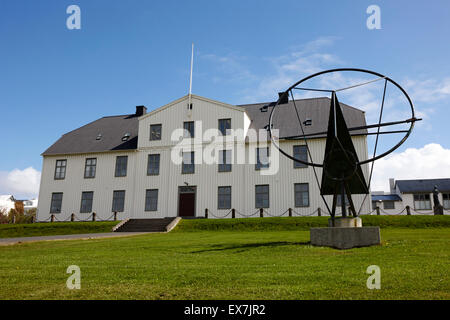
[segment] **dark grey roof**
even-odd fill
[[[372,201],[402,201],[401,197],[399,195],[393,194],[389,194],[387,195],[372,195]]]
[[[331,100],[325,96],[320,98],[315,98],[295,100],[295,107],[293,101],[289,101],[289,103],[277,106],[273,118],[273,127],[279,129],[280,138],[293,136],[297,136],[302,134],[295,109],[296,105],[300,118],[302,122],[308,119],[312,120],[312,126],[303,126],[305,134],[310,134],[322,132],[326,132],[328,127],[328,120]],[[261,129],[268,125],[269,117],[273,107],[269,107],[267,112],[261,112],[259,109],[268,103],[257,103],[259,104],[239,105],[243,107],[251,120],[251,128],[256,129]],[[365,116],[363,111],[352,107],[340,102],[344,117],[349,128],[366,125]],[[356,130],[351,132],[352,135],[363,134],[368,130]],[[310,137],[311,138],[324,137],[327,135],[323,134]]]
[[[44,152],[43,155],[73,154],[121,150],[136,149],[138,137],[138,116],[133,114],[127,115],[105,117],[101,118],[84,126],[65,134]],[[127,141],[121,141],[125,133],[131,134]],[[100,140],[95,140],[100,133],[102,135]]]
[[[406,180],[397,180],[396,185],[399,189],[401,193],[425,192],[432,192],[436,184],[440,192],[450,192],[450,178],[446,178],[444,179],[428,179]]]
[[[138,134],[138,116],[132,114],[127,115],[104,117],[65,134],[44,152],[43,155],[54,155],[88,153],[121,150],[131,150],[137,148]],[[308,118],[312,120],[312,126],[304,126],[305,134],[315,133],[327,131],[329,109],[330,105],[330,98],[316,98],[297,100],[295,102],[302,121]],[[291,100],[288,104],[280,105],[274,116],[274,128],[280,128],[280,138],[301,134],[299,125],[294,108],[294,104]],[[251,120],[250,128],[261,129],[268,125],[268,120],[272,107],[269,108],[268,112],[261,112],[260,108],[268,103],[261,103],[257,104],[240,105],[248,115]],[[366,125],[364,112],[360,110],[341,103],[343,111],[344,117],[349,127],[362,126]],[[123,142],[122,138],[125,133],[130,133],[129,141]],[[367,130],[360,130],[358,131],[352,131],[352,134],[363,134]],[[97,135],[102,134],[101,140],[96,140]],[[314,138],[326,136],[324,134],[313,136]]]

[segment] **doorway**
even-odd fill
[[[196,201],[196,186],[181,186],[179,187],[178,198],[178,216],[183,217],[195,217]]]

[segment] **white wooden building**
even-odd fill
[[[68,220],[73,212],[80,219],[88,219],[94,211],[99,220],[112,219],[113,212],[117,212],[118,218],[203,217],[207,208],[209,218],[231,217],[230,210],[235,209],[236,217],[252,216],[262,207],[266,216],[288,215],[287,210],[292,207],[293,215],[317,214],[318,207],[325,213],[326,207],[320,195],[313,169],[291,160],[276,152],[269,139],[251,140],[251,133],[257,130],[265,131],[271,107],[261,109],[266,103],[236,106],[193,95],[190,107],[187,95],[146,114],[146,107],[138,106],[135,114],[101,118],[64,135],[43,153],[43,163],[37,221],[48,221],[53,214],[57,220]],[[302,118],[311,120],[309,126],[305,127],[305,133],[319,133],[327,130],[330,100],[326,98],[295,100]],[[290,102],[279,109],[275,124],[280,130],[280,137],[298,134],[299,126]],[[325,136],[320,134],[308,138],[308,144],[313,161],[322,163],[325,146]],[[280,146],[288,152],[304,159],[308,158],[304,140],[280,140]],[[365,126],[365,116],[363,111],[341,104],[346,121],[349,126]],[[360,160],[368,159],[367,145],[365,133],[354,131],[352,138]],[[371,201],[368,195],[362,206],[362,212],[371,212]],[[355,207],[361,206],[364,195],[354,195]],[[230,141],[222,141],[230,136],[226,129],[240,132]],[[265,147],[269,147],[268,158],[271,165],[264,165]],[[183,139],[173,139],[180,130],[185,129]],[[216,163],[210,163],[208,154],[218,155]],[[238,158],[241,150],[245,151],[245,162]],[[180,148],[186,149],[178,157],[174,157]],[[208,135],[214,129],[219,132],[218,136]],[[363,166],[363,171],[367,178],[368,171],[367,166]],[[316,169],[319,181],[322,173],[320,169]],[[325,196],[330,204],[332,196]],[[194,159],[194,164],[188,164],[190,159]]]
[[[433,192],[435,185],[439,191],[438,197],[439,203],[443,206],[444,214],[450,214],[450,178],[434,179],[424,179],[396,180],[392,178],[389,179],[390,189],[390,193],[378,192],[372,192],[372,208],[380,207],[380,214],[389,214],[393,215],[400,214],[406,214],[406,207],[409,206],[411,215],[418,214],[434,214],[434,205]]]

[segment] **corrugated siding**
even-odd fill
[[[82,155],[74,155],[63,157],[44,156],[39,203],[38,220],[48,220],[52,192],[64,192],[62,211],[57,217],[63,221],[73,212],[78,216],[87,218],[90,214],[80,214],[81,191],[94,191],[93,210],[101,220],[111,216],[113,190],[126,190],[125,212],[119,215],[119,219],[126,218],[173,217],[178,215],[178,187],[188,185],[197,187],[196,208],[196,216],[203,216],[206,208],[210,211],[210,216],[224,216],[230,210],[218,210],[217,192],[219,186],[232,186],[232,207],[237,210],[237,214],[249,215],[255,213],[255,185],[270,184],[270,208],[266,209],[271,215],[279,215],[291,207],[301,215],[310,214],[320,208],[325,211],[325,206],[321,198],[312,167],[295,169],[291,160],[280,154],[280,170],[274,175],[262,175],[260,171],[256,171],[254,163],[232,165],[232,172],[218,172],[218,165],[195,164],[195,174],[181,174],[181,166],[171,162],[171,150],[175,143],[170,140],[172,131],[183,126],[183,122],[202,119],[203,131],[209,128],[217,128],[219,118],[232,118],[232,129],[250,125],[244,112],[198,99],[193,99],[194,108],[190,112],[187,108],[187,101],[183,101],[148,117],[141,118],[139,125],[139,146],[137,152],[117,152]],[[310,192],[310,206],[305,208],[294,208],[294,183],[308,183]],[[308,140],[314,162],[322,163],[325,146],[325,139]],[[145,189],[158,189],[158,210],[154,212],[145,212]],[[115,178],[114,173],[116,156],[125,154],[129,156],[127,177]],[[147,176],[147,160],[150,153],[160,153],[160,174],[156,176]],[[95,179],[84,179],[85,158],[97,157],[97,171]],[[67,159],[67,171],[65,180],[53,180],[56,159]],[[367,146],[365,137],[354,137],[353,140],[360,159],[367,159]],[[162,123],[162,141],[149,141],[150,124]],[[304,142],[280,142],[283,148],[292,155],[292,146]],[[202,158],[203,146],[201,143],[194,146],[197,161]],[[361,212],[370,212],[371,203],[369,195]],[[364,196],[357,195],[353,198],[358,209]],[[247,159],[251,145],[245,144]],[[362,170],[368,177],[368,169],[365,165]],[[317,169],[318,178],[321,182],[321,169]],[[327,196],[327,200],[331,205],[331,196]],[[196,127],[196,138],[200,132]],[[271,150],[270,154],[275,156],[275,151]],[[245,142],[239,141],[240,146]]]

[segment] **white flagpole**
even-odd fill
[[[191,61],[190,75],[189,92],[189,101],[188,108],[190,108],[191,104],[192,87],[192,83],[193,65],[194,47],[194,43],[192,43]]]

